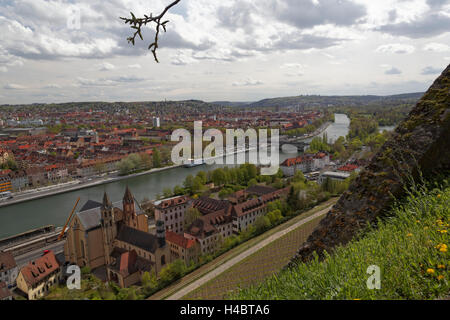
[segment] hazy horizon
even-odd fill
[[[248,101],[243,101],[217,100],[207,101],[199,99],[193,98],[182,99],[176,100],[171,99],[153,100],[120,100],[122,101],[92,100],[69,101],[53,102],[52,101],[46,102],[15,103],[11,104],[5,103],[0,104],[0,106],[11,105],[9,106],[20,105],[49,104],[59,104],[82,103],[96,103],[100,102],[111,103],[133,103],[156,102],[161,102],[165,101],[170,102],[197,101],[201,101],[207,103],[216,103],[223,102],[249,104],[269,99],[287,98],[294,97],[309,96],[334,97],[332,96],[341,97],[361,97],[366,96],[387,97],[400,95],[419,94],[424,94],[426,91],[421,91],[419,92],[405,92],[396,94],[388,95],[374,95],[366,94],[354,95],[350,94],[346,95],[335,95],[313,94],[310,95],[306,94],[301,94],[293,96],[267,97],[261,99]]]

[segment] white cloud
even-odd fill
[[[134,69],[140,69],[143,67],[139,64],[132,64],[127,66],[129,67],[127,68]]]
[[[280,66],[281,69],[286,69],[287,71],[285,74],[286,76],[291,77],[296,77],[303,76],[304,74],[305,65],[303,65],[299,63],[286,63]]]
[[[46,85],[42,88],[49,89],[61,89],[62,87],[61,85],[57,84],[48,84]]]
[[[436,75],[441,73],[442,71],[442,69],[440,68],[436,68],[432,66],[426,66],[428,67],[423,68],[421,74],[424,75]]]
[[[403,72],[399,69],[395,67],[393,67],[385,71],[385,74],[388,75],[397,75],[402,73]]]
[[[240,81],[233,82],[232,85],[233,86],[237,87],[242,86],[258,86],[263,84],[263,82],[259,80],[255,80],[251,78],[247,78],[247,79]]]
[[[280,68],[289,69],[304,69],[305,67],[304,65],[297,63],[286,63],[282,65],[281,64]]]
[[[376,50],[376,52],[383,53],[407,54],[411,54],[415,51],[415,47],[411,45],[397,43],[393,43],[391,44],[387,44],[379,46]]]
[[[26,89],[27,87],[17,84],[12,83],[10,84],[5,84],[3,88],[7,90],[19,90]]]
[[[449,52],[450,50],[450,46],[445,44],[433,42],[434,43],[429,43],[425,45],[423,49],[426,51],[437,52],[439,53],[444,52]]]
[[[104,63],[100,63],[98,66],[99,71],[111,71],[115,69],[116,68],[113,64],[106,62],[102,62]]]
[[[137,40],[134,47],[125,40],[133,31],[117,17],[128,16],[131,10],[138,15],[158,12],[167,4],[168,0],[21,0],[17,1],[0,1],[0,74],[8,76],[8,83],[24,85],[28,90],[16,90],[0,91],[6,98],[1,101],[28,102],[53,98],[75,100],[103,99],[124,101],[131,100],[198,98],[208,100],[254,100],[271,96],[296,95],[299,87],[307,93],[334,94],[349,93],[366,94],[372,89],[370,82],[387,83],[398,80],[397,90],[401,90],[400,81],[415,81],[414,76],[420,76],[421,68],[431,65],[437,67],[449,57],[450,32],[446,24],[450,15],[450,6],[439,0],[230,0],[214,1],[208,0],[182,1],[168,12],[167,33],[161,34],[158,55],[161,64],[156,64],[147,48],[152,39],[152,31],[147,27],[144,32],[144,41]],[[73,10],[81,12],[80,29],[68,29],[68,13]],[[154,82],[134,75],[145,71],[146,75],[158,77]],[[395,90],[385,85],[377,87],[376,93]],[[404,87],[406,89],[425,87],[424,83]],[[149,94],[149,88],[165,88]],[[246,87],[250,90],[238,90],[232,87]],[[402,77],[391,76],[401,71]]]

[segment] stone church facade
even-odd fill
[[[105,266],[108,280],[117,282],[121,287],[127,287],[140,281],[143,272],[154,270],[157,276],[166,264],[170,263],[170,250],[165,241],[165,233],[164,222],[157,221],[157,235],[148,233],[148,218],[139,205],[127,187],[123,200],[118,202],[112,203],[105,192],[102,203],[89,200],[71,220],[64,249],[66,261],[81,267],[87,266],[93,269]]]

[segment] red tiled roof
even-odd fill
[[[281,165],[281,166],[288,167],[294,166],[294,165],[302,163],[307,161],[311,161],[311,158],[307,156],[298,156],[298,157],[286,159]]]
[[[171,231],[166,231],[166,241],[177,245],[185,249],[188,249],[194,246],[195,244],[195,240],[185,238],[183,235],[177,234]]]
[[[165,209],[171,207],[177,206],[188,202],[189,198],[190,197],[184,196],[181,196],[173,198],[167,200],[163,200],[156,206],[154,206],[161,209]]]
[[[59,269],[60,266],[52,250],[50,252],[39,258],[29,263],[24,267],[22,268],[20,272],[23,276],[28,285],[33,285],[40,282],[50,274],[55,271]]]
[[[234,213],[239,217],[255,211],[256,210],[265,207],[268,203],[276,200],[280,198],[282,194],[286,195],[289,191],[289,187],[277,190],[273,192],[262,195],[257,198],[251,199],[245,202],[238,204],[236,204],[233,208]]]
[[[12,254],[9,252],[0,252],[0,272],[5,272],[3,271],[9,270],[17,266],[14,258]]]
[[[317,159],[320,159],[325,157],[327,155],[325,153],[321,152],[317,153],[314,157]]]
[[[351,172],[357,169],[358,167],[357,165],[351,164],[347,164],[337,169],[340,171],[349,172]]]
[[[128,251],[122,254],[120,260],[120,272],[125,275],[127,275],[133,273],[132,269],[134,268],[136,262],[137,256],[137,254],[135,250],[131,250],[133,251]]]

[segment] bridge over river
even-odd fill
[[[122,198],[127,184],[138,201],[146,199],[156,199],[158,195],[162,193],[164,189],[169,188],[173,189],[174,185],[181,185],[187,176],[191,174],[194,175],[199,171],[206,171],[225,166],[226,165],[203,165],[191,168],[185,168],[181,167],[113,182],[111,183],[100,185],[34,200],[20,203],[0,208],[0,239],[20,233],[46,225],[63,226],[75,203],[79,196],[81,199],[78,208],[88,200],[92,200],[101,201],[104,190],[108,193],[112,201],[117,201]],[[332,141],[341,135],[344,136],[348,133],[349,119],[345,115],[335,114],[335,120],[336,122],[330,125],[325,131]],[[280,152],[280,163],[288,158],[297,156],[300,153],[290,153]]]

